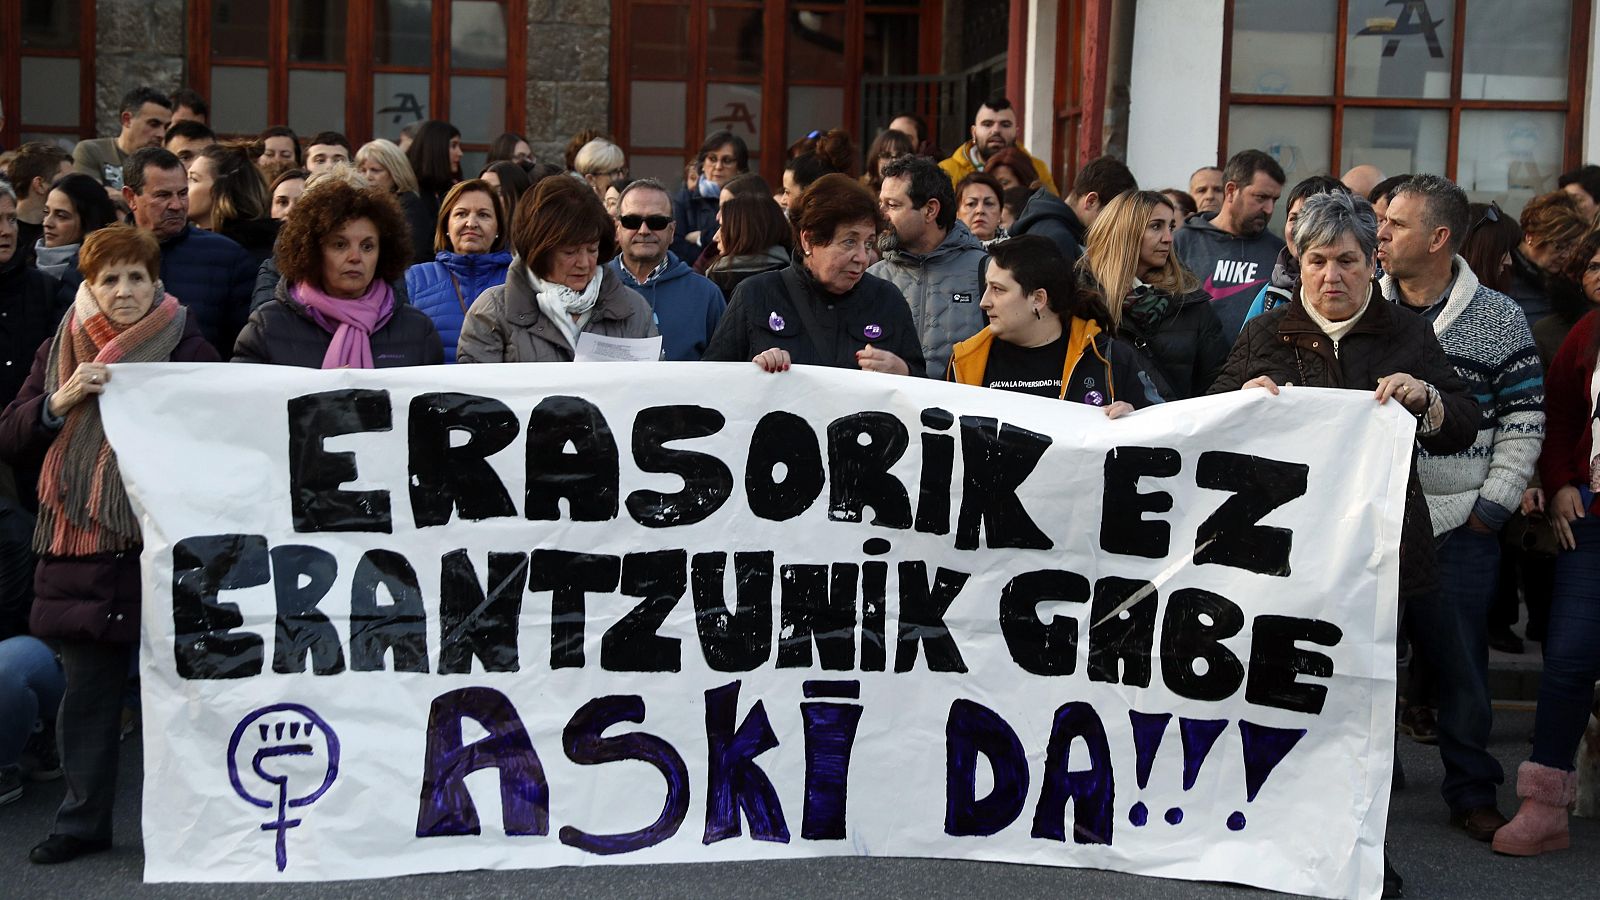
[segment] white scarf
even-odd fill
[[[605,267],[597,265],[590,281],[581,293],[565,285],[545,281],[528,269],[528,276],[535,290],[539,307],[546,317],[556,324],[566,338],[570,347],[575,351],[579,334],[590,319],[597,301]]]

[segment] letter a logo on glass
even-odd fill
[[[228,774],[235,793],[252,805],[275,811],[275,818],[259,826],[262,831],[276,831],[275,858],[277,869],[284,872],[287,864],[286,831],[303,823],[300,818],[288,819],[287,809],[309,806],[323,796],[338,776],[340,749],[337,735],[319,715],[308,707],[292,703],[280,703],[257,709],[241,720],[234,730],[228,746]]]

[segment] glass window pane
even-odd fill
[[[630,145],[635,148],[647,147],[681,149],[684,143],[686,128],[688,85],[682,82],[633,81],[630,87]]]
[[[1467,110],[1461,115],[1456,182],[1477,202],[1496,201],[1512,215],[1518,214],[1527,200],[1538,194],[1555,189],[1557,177],[1562,170],[1565,116],[1559,112],[1480,111]]]
[[[52,143],[71,154],[78,141],[76,134],[68,135],[48,133],[38,133],[23,131],[20,135],[20,143],[39,142]]]
[[[919,30],[917,18],[913,16],[868,14],[865,23],[863,74],[889,76],[914,75],[918,73]]]
[[[795,86],[788,89],[787,142],[791,144],[814,130],[827,130],[843,127],[844,90],[840,88]]]
[[[726,130],[743,139],[750,151],[760,150],[760,126],[762,107],[760,86],[751,84],[708,84],[706,88],[706,133]]]
[[[1332,109],[1320,107],[1285,107],[1234,105],[1230,107],[1227,156],[1252,148],[1266,152],[1279,162],[1286,174],[1286,190],[1312,174],[1328,174],[1331,166],[1332,126]],[[1285,212],[1284,204],[1278,203],[1268,229],[1281,236]]]
[[[268,72],[267,68],[247,67],[213,66],[211,70],[211,126],[218,134],[256,135],[267,128]]]
[[[374,121],[372,133],[374,137],[382,137],[398,142],[400,131],[407,123],[425,120],[430,116],[429,99],[430,83],[428,75],[408,73],[375,73],[373,77],[373,95]]]
[[[463,179],[476,177],[482,172],[486,165],[488,155],[487,151],[480,151],[466,150],[463,154],[460,165]]]
[[[1469,3],[1467,7],[1463,56],[1462,98],[1467,99],[1489,99],[1535,101],[1565,101],[1567,97],[1569,35],[1572,22],[1572,0],[1522,0],[1516,3]]]
[[[501,69],[506,65],[507,47],[507,32],[504,4],[495,0],[454,0],[451,9],[451,65],[456,68]]]
[[[420,67],[429,67],[431,59],[431,2],[427,0],[373,0],[373,53],[375,64]]]
[[[487,144],[504,131],[505,113],[505,81],[500,78],[457,76],[450,79],[450,121],[460,130],[463,143]]]
[[[712,77],[743,76],[760,76],[763,45],[763,13],[760,9],[712,8],[707,11],[708,22],[707,49],[707,74]]]
[[[20,61],[20,85],[21,89],[20,122],[30,126],[77,126],[79,122],[79,84],[80,62],[74,58],[42,57],[23,56]]]
[[[345,76],[343,72],[291,70],[288,75],[288,126],[303,137],[330,130],[343,133],[345,129]]]
[[[214,0],[212,7],[212,58],[266,59],[271,5],[260,0]]]
[[[1340,166],[1345,170],[1360,164],[1375,165],[1388,175],[1426,173],[1441,174],[1445,172],[1450,114],[1444,110],[1365,109],[1347,108],[1345,112]]]
[[[21,48],[26,49],[78,49],[81,23],[81,0],[21,0]]]
[[[1321,0],[1235,0],[1233,20],[1231,90],[1237,93],[1329,96],[1333,94],[1337,27],[1337,4]]]
[[[670,80],[686,80],[689,76],[691,54],[684,51],[688,46],[688,6],[636,5],[631,8],[628,68],[631,78]]]
[[[1395,3],[1390,0],[1350,0],[1346,57],[1346,96],[1449,98],[1455,0]]]
[[[289,13],[289,57],[291,61],[341,63],[345,58],[347,0],[292,0]]]
[[[821,80],[840,80],[845,70],[844,51],[845,14],[841,12],[800,11],[789,14],[787,74],[790,79]]]
[[[627,161],[632,178],[652,178],[658,181],[674,192],[685,186],[686,161],[681,155],[664,156],[658,155],[644,155],[635,153],[629,155]]]

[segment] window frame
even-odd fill
[[[1588,39],[1594,0],[1573,0],[1568,49],[1567,98],[1563,101],[1483,100],[1462,98],[1463,64],[1468,5],[1490,0],[1454,0],[1449,97],[1443,98],[1412,98],[1349,96],[1345,95],[1346,57],[1349,34],[1350,0],[1338,0],[1333,95],[1291,95],[1236,93],[1232,91],[1234,0],[1226,0],[1224,8],[1221,96],[1217,158],[1220,166],[1228,157],[1230,115],[1233,106],[1302,107],[1332,110],[1330,169],[1334,176],[1348,168],[1342,158],[1345,112],[1351,109],[1396,109],[1447,112],[1449,125],[1446,141],[1446,178],[1457,179],[1463,111],[1561,112],[1564,116],[1563,171],[1581,165],[1589,46]]]
[[[23,133],[57,135],[70,138],[75,142],[95,137],[97,130],[95,118],[95,54],[85,50],[96,46],[96,0],[65,0],[66,3],[77,3],[79,8],[78,49],[25,49],[22,44],[22,3],[11,0],[0,4],[0,103],[4,107],[5,124],[0,130],[0,142],[10,149],[19,146]],[[76,126],[39,125],[23,122],[21,114],[23,87],[20,81],[23,56],[78,60],[79,66],[78,121]]]
[[[372,88],[374,74],[387,73],[426,74],[429,78],[429,117],[450,122],[450,82],[453,76],[504,77],[505,87],[504,131],[523,134],[525,123],[527,0],[499,0],[506,9],[507,41],[505,71],[454,66],[450,57],[450,26],[453,2],[432,2],[430,24],[430,55],[425,66],[375,65],[373,58],[373,31],[360,23],[372,23],[376,0],[347,0],[344,64],[290,61],[289,56],[289,0],[256,0],[270,6],[266,60],[211,57],[211,26],[214,0],[189,0],[187,11],[186,65],[189,85],[210,99],[213,65],[267,69],[267,125],[288,123],[288,83],[290,71],[337,71],[345,74],[345,119],[343,132],[355,149],[374,138],[392,135],[373,135],[374,100]],[[462,143],[466,153],[487,153],[489,143]]]
[[[795,86],[836,87],[844,91],[842,118],[838,126],[849,130],[859,120],[867,15],[901,15],[918,21],[918,75],[939,73],[939,47],[943,0],[907,0],[881,5],[863,0],[787,0],[761,3],[754,0],[614,0],[612,6],[611,77],[611,134],[626,153],[631,168],[636,156],[663,160],[672,153],[664,147],[635,148],[631,141],[632,81],[626,61],[635,9],[646,5],[687,9],[690,59],[684,141],[678,162],[681,167],[698,149],[708,133],[705,95],[708,84],[751,84],[760,86],[762,109],[758,125],[761,148],[751,153],[759,158],[756,169],[769,184],[779,186],[787,153],[788,87]],[[709,76],[707,72],[707,11],[712,8],[762,9],[763,14],[762,73],[758,76]],[[786,73],[788,58],[788,15],[802,10],[845,15],[844,72],[837,77],[823,76],[789,79]],[[864,154],[869,136],[857,136],[864,144],[857,150]]]

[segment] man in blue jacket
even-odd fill
[[[659,181],[641,178],[628,184],[619,197],[617,235],[622,254],[610,262],[626,286],[640,293],[652,308],[662,340],[665,360],[699,361],[727,306],[719,288],[669,251],[675,232],[671,194]]]
[[[186,171],[178,157],[164,148],[150,147],[138,149],[124,165],[122,194],[132,209],[136,226],[151,231],[162,245],[161,279],[165,289],[193,312],[202,334],[225,360],[231,356],[234,342],[248,315],[257,266],[256,259],[237,242],[218,234],[196,228],[188,222],[188,192]]]

